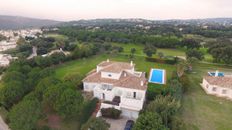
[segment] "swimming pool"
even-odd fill
[[[208,72],[208,75],[211,76],[215,76],[217,74],[218,77],[224,77],[224,73],[222,72]]]
[[[150,83],[165,84],[165,70],[159,69],[151,69],[150,74],[149,81]]]

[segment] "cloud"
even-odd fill
[[[232,7],[231,9],[232,1],[230,0],[6,0],[0,0],[0,13],[2,14],[17,15],[34,17],[55,19],[62,20],[90,19],[95,18],[131,18],[136,17],[136,18],[159,19],[188,18],[196,18],[219,17],[232,17]]]

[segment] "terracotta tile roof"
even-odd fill
[[[141,73],[143,74],[139,77],[131,74],[127,72],[123,72],[128,74],[127,75],[126,77],[119,80],[117,81],[119,82],[114,83],[114,86],[126,88],[130,88],[134,89],[145,90],[147,89],[147,84],[145,76],[145,73]],[[141,85],[141,80],[143,83],[143,85]],[[123,75],[125,74],[121,74]],[[121,76],[123,77],[125,76]]]
[[[109,65],[116,62],[111,61],[107,62],[108,61],[104,61],[99,64],[97,65],[103,67],[104,67]]]
[[[130,69],[132,68],[130,64],[128,63],[116,62],[112,62],[112,64],[110,64],[106,65],[106,68],[105,68],[99,72],[96,72],[96,70],[90,74],[84,79],[83,78],[83,82],[101,83],[105,83],[112,84],[114,88],[115,87],[119,87],[135,89],[142,90],[146,90],[147,88],[147,84],[145,76],[145,73],[141,73],[141,75],[129,73],[130,72],[125,71],[126,69]],[[122,72],[122,73],[119,79],[102,78],[101,75],[101,71],[104,71],[111,72],[107,69],[114,69],[118,71],[116,72]],[[141,81],[143,81],[143,85],[141,85]],[[121,67],[117,67],[118,64]]]
[[[104,64],[105,68],[100,71],[111,72],[119,73],[123,70],[127,70],[134,69],[132,68],[136,65],[133,64],[132,66],[130,63],[118,62],[105,62],[105,63],[101,63],[100,67],[101,66],[103,65],[101,64]]]
[[[217,77],[209,76],[205,76],[204,78],[209,84],[214,85],[215,85],[226,88],[231,88],[232,90],[232,77]]]

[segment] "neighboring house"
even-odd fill
[[[14,57],[10,56],[12,55],[4,54],[0,54],[0,67],[4,67],[9,66],[9,65],[11,61],[11,60],[16,59],[18,58]]]
[[[135,71],[135,66],[133,62],[129,63],[121,62],[115,62],[107,60],[108,61],[104,61],[97,65],[96,69],[90,72],[87,77],[83,79],[84,91],[93,92],[93,96],[98,98],[102,101],[101,106],[100,108],[106,108],[113,107],[122,111],[122,115],[130,118],[134,118],[134,119],[138,118],[139,112],[141,110],[142,110],[145,99],[147,87],[147,83],[144,72],[139,72]],[[100,109],[97,116],[101,116]]]
[[[232,99],[232,76],[230,75],[224,75],[220,76],[219,77],[218,72],[216,72],[215,75],[212,76],[212,75],[205,76],[203,79],[202,87],[205,91],[207,94],[214,95],[220,97],[224,97],[228,99]]]

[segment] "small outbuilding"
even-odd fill
[[[224,74],[217,71],[214,73],[210,73],[206,76],[204,76],[202,84],[202,88],[204,89],[207,94],[214,95],[219,97],[223,97],[229,99],[231,99],[232,101],[232,75],[224,75]]]

